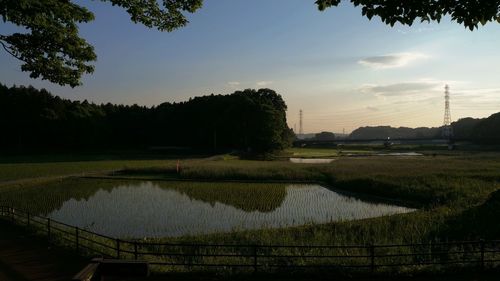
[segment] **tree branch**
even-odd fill
[[[26,63],[28,63],[27,61],[18,56],[14,53],[11,50],[6,44],[5,40],[7,37],[8,36],[0,35],[0,44],[7,53],[8,53],[15,58]]]

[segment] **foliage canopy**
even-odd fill
[[[495,21],[500,22],[500,0],[408,0],[404,1],[396,0],[350,0],[354,5],[362,7],[362,15],[370,19],[377,15],[383,22],[392,26],[396,23],[400,23],[406,25],[412,25],[417,18],[422,22],[426,22],[435,21],[440,22],[443,16],[450,15],[452,20],[471,30],[478,28],[479,24],[485,25],[488,22]],[[319,10],[324,10],[330,7],[339,5],[342,0],[316,0]]]
[[[0,16],[4,22],[9,22],[25,30],[25,33],[18,32],[8,35],[0,33],[0,43],[4,50],[22,62],[21,69],[30,73],[30,77],[35,78],[40,77],[53,83],[74,87],[81,84],[81,75],[94,72],[94,66],[90,63],[96,60],[96,55],[93,48],[85,39],[81,38],[78,32],[78,24],[94,20],[94,15],[86,8],[76,4],[69,0],[0,0]],[[157,0],[101,0],[123,8],[129,13],[132,21],[153,28],[163,31],[170,31],[188,24],[183,12],[194,13],[201,5],[203,0],[163,0],[162,7]]]

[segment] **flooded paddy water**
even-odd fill
[[[347,153],[341,156],[345,157],[349,157],[353,158],[358,157],[385,156],[400,157],[417,157],[424,156],[424,154],[415,152],[379,152],[377,153],[373,152],[371,153],[366,153],[362,154],[358,153],[355,154]],[[289,158],[290,162],[298,164],[328,164],[333,162],[339,159],[339,157],[335,158],[317,158],[311,157],[313,158],[301,157],[293,157]]]
[[[171,237],[236,231],[240,230],[296,226],[312,223],[322,223],[369,218],[413,211],[409,208],[381,203],[368,202],[354,197],[346,196],[316,184],[225,183],[182,182],[104,180],[88,179],[72,179],[41,187],[29,187],[0,191],[0,203],[13,205],[28,210],[33,214],[43,215],[58,221],[110,236],[124,238]]]
[[[327,164],[332,162],[336,160],[335,159],[327,158],[290,158],[290,162],[294,163],[311,164]]]
[[[380,156],[406,157],[415,157],[424,156],[424,154],[415,152],[371,152],[369,153],[354,153],[356,154],[347,153],[342,156],[347,157],[359,157]],[[299,157],[292,157],[288,159],[290,162],[300,164],[328,164],[333,162],[339,158],[331,158]]]

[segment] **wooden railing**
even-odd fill
[[[326,246],[290,245],[241,245],[162,243],[124,240],[96,233],[11,207],[0,206],[0,217],[20,225],[24,225],[33,231],[46,236],[49,242],[72,248],[84,255],[93,256],[98,255],[105,258],[140,260],[148,261],[153,270],[163,271],[224,270],[237,270],[258,272],[301,271],[325,269],[346,272],[363,272],[370,273],[397,270],[407,267],[413,267],[418,270],[428,267],[466,266],[481,269],[491,268],[500,266],[500,240],[459,241],[434,243],[386,245],[330,245]]]

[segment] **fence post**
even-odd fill
[[[485,265],[485,242],[482,238],[480,241],[481,255],[481,270],[484,271]]]
[[[138,246],[136,240],[134,243],[134,256],[135,260],[138,260]]]
[[[29,228],[30,224],[30,214],[31,213],[27,212],[27,225]]]
[[[370,268],[372,274],[374,273],[375,269],[375,247],[372,243],[370,246],[370,255],[371,259]]]
[[[15,222],[14,209],[13,207],[10,207],[10,211],[11,219],[12,222]]]
[[[50,243],[51,239],[51,219],[49,218],[47,218],[47,235],[49,243]]]
[[[78,254],[79,250],[79,228],[77,227],[75,227],[75,243],[76,251]]]
[[[120,241],[117,237],[116,242],[116,247],[117,255],[117,259],[120,259]]]

